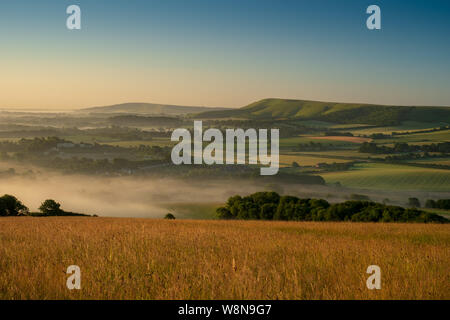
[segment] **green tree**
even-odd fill
[[[216,209],[216,214],[219,219],[232,219],[234,218],[230,211],[226,208],[224,207],[220,207]]]
[[[408,205],[414,208],[420,208],[421,206],[420,202],[418,198],[413,197],[408,199]]]
[[[277,193],[271,192],[259,192],[245,197],[236,196],[229,198],[225,207],[218,208],[216,212],[219,218],[224,219],[251,219],[274,220],[313,221],[344,221],[367,222],[419,222],[426,223],[430,222],[447,223],[450,221],[439,215],[422,211],[415,208],[406,209],[398,206],[387,205],[370,201],[353,200],[340,203],[330,204],[325,199],[302,199],[292,196],[284,196],[280,197]],[[450,199],[442,199],[435,202],[437,207],[450,207]],[[417,199],[410,202],[415,205],[420,205]]]
[[[171,213],[167,213],[164,218],[165,219],[171,220],[175,220],[176,219],[174,215]]]
[[[425,204],[425,207],[428,208],[436,208],[436,201],[432,200],[433,199],[428,199]]]
[[[436,208],[449,210],[450,208],[450,199],[440,199],[436,201]]]
[[[292,220],[295,214],[296,210],[296,205],[299,199],[297,197],[291,196],[284,196],[280,198],[280,199],[277,210],[274,216],[274,220]]]
[[[51,199],[48,199],[44,201],[39,208],[40,211],[45,215],[52,216],[56,216],[60,215],[65,212],[60,208],[61,205],[55,201]]]
[[[274,216],[277,209],[277,204],[273,203],[264,203],[261,207],[260,215],[260,219],[265,220],[272,220]]]
[[[0,216],[16,216],[27,215],[29,212],[28,208],[20,201],[15,197],[11,195],[6,194],[1,197],[0,198]]]

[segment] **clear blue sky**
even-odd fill
[[[260,99],[272,97],[351,102],[416,105],[450,105],[450,1],[404,1],[396,0],[382,1],[218,0],[129,0],[35,1],[15,0],[0,2],[0,107],[29,107],[72,108],[135,101],[195,105],[239,107]],[[82,13],[82,30],[69,32],[66,27],[66,7],[71,4],[80,5]],[[382,17],[382,30],[371,31],[366,28],[366,8],[371,4],[380,5]]]

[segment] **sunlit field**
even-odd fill
[[[118,218],[72,218],[64,217],[46,218],[0,218],[0,299],[450,299],[450,225],[436,224],[331,223],[287,222],[162,220]],[[368,265],[380,265],[382,286],[380,290],[368,290],[366,285]],[[81,290],[67,290],[66,285],[68,265],[78,265],[81,269]]]
[[[293,162],[297,162],[299,165],[306,166],[313,166],[319,163],[329,163],[327,164],[336,163],[340,163],[349,162],[350,160],[320,156],[303,155],[296,153],[291,153],[287,154],[280,154],[280,167],[284,167],[291,166]]]
[[[322,175],[327,183],[333,183],[340,182],[343,186],[357,188],[361,188],[379,190],[412,190],[435,191],[442,191],[446,192],[450,191],[450,171],[441,169],[417,167],[393,164],[369,163],[355,165],[353,169],[346,171],[326,173]]]

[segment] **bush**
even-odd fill
[[[164,218],[165,219],[171,220],[175,220],[176,219],[174,215],[171,213],[167,213]]]

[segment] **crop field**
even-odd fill
[[[444,125],[448,125],[447,123],[437,122],[424,122],[406,121],[401,124],[396,126],[391,126],[379,127],[375,126],[372,128],[368,128],[354,129],[350,130],[353,134],[358,135],[366,134],[367,135],[378,133],[390,134],[393,132],[412,132],[427,129],[438,128]]]
[[[327,183],[333,183],[340,182],[343,186],[355,188],[372,189],[399,190],[416,190],[439,191],[450,191],[450,171],[448,170],[400,165],[371,163],[365,164],[357,164],[354,169],[348,171],[325,173],[322,175]]]
[[[123,141],[105,142],[102,144],[107,144],[115,146],[126,147],[137,147],[141,145],[148,146],[172,146],[176,144],[176,142],[169,141],[171,140],[167,138],[156,138],[147,141],[143,140],[137,140]]]
[[[11,138],[7,137],[9,138],[0,138],[0,142],[8,141],[15,142],[19,141],[21,139],[19,138]]]
[[[419,133],[409,134],[397,136],[393,139],[384,139],[376,140],[377,143],[389,143],[402,142],[414,144],[414,143],[421,142],[433,143],[444,142],[450,141],[450,130],[444,130],[442,131],[437,131],[425,133]]]
[[[315,156],[311,156],[293,153],[287,154],[280,154],[280,167],[292,166],[292,162],[297,162],[301,166],[313,166],[319,163],[340,163],[349,162],[350,160],[341,159],[337,158]]]
[[[431,164],[446,165],[450,166],[450,158],[431,158],[427,159],[418,159],[407,161],[413,163],[427,164]]]
[[[363,130],[364,128],[371,127],[377,128],[378,127],[374,125],[362,124],[355,124],[351,123],[353,124],[334,124],[330,126],[329,127],[333,129],[342,129],[340,130],[346,129],[359,130]]]
[[[335,150],[331,151],[311,151],[299,152],[295,154],[313,156],[328,158],[340,158],[340,157],[348,159],[352,159],[359,160],[357,159],[377,158],[384,158],[389,154],[376,154],[362,153],[357,150]]]
[[[294,122],[301,126],[303,126],[313,128],[326,128],[333,127],[336,125],[333,123],[323,121],[313,120],[298,120]]]
[[[287,147],[298,147],[299,144],[307,144],[311,142],[316,143],[320,143],[326,145],[330,145],[340,147],[355,147],[359,146],[359,143],[352,142],[346,141],[341,141],[330,139],[326,139],[326,137],[323,137],[323,139],[317,139],[317,137],[313,136],[299,136],[295,137],[285,138],[280,138],[280,148]]]
[[[117,141],[117,140],[106,137],[100,135],[96,136],[76,135],[71,135],[69,136],[65,136],[64,139],[70,141],[74,143],[104,143],[108,142]]]
[[[341,141],[346,142],[357,143],[370,142],[372,139],[360,137],[346,136],[319,136],[317,137],[310,137],[313,139],[322,140]]]
[[[450,225],[411,224],[296,222],[159,220],[142,219],[53,217],[55,218],[0,218],[0,299],[449,299]],[[81,290],[66,289],[66,268],[71,265],[78,265],[81,270]],[[368,290],[366,286],[367,275],[366,270],[369,265],[378,265],[381,269],[381,290]]]

